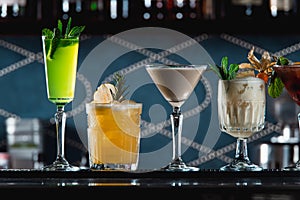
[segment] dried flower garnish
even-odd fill
[[[268,51],[263,52],[262,56],[260,60],[255,57],[254,52],[254,47],[252,47],[247,57],[251,65],[248,65],[249,68],[252,68],[257,71],[256,75],[255,76],[264,80],[266,84],[268,84],[268,95],[274,98],[279,97],[282,92],[284,85],[281,80],[277,77],[276,73],[272,68],[275,64],[280,65],[287,65],[291,63],[288,59],[282,56],[280,57],[273,56],[271,57]]]
[[[284,85],[281,80],[276,74],[272,67],[276,64],[279,65],[288,65],[292,63],[289,60],[282,56],[278,57],[270,55],[267,51],[263,52],[262,56],[260,60],[254,55],[254,47],[252,47],[248,54],[247,58],[250,63],[232,64],[228,65],[228,57],[226,56],[222,57],[221,66],[215,65],[210,65],[210,68],[217,74],[220,79],[226,80],[230,80],[236,78],[251,76],[255,77],[260,78],[268,85],[268,95],[274,98],[279,97],[282,92]]]

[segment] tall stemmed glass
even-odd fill
[[[262,79],[253,77],[245,77],[243,78],[237,78],[230,80],[219,80],[218,85],[218,114],[220,129],[233,137],[237,138],[235,157],[232,162],[220,168],[221,171],[260,171],[263,169],[250,161],[248,156],[247,143],[247,139],[256,132],[260,131],[264,128],[266,99],[265,88],[265,83]]]
[[[290,65],[274,65],[273,68],[275,71],[278,77],[280,78],[284,85],[286,90],[293,100],[299,107],[300,105],[300,65],[298,64],[292,64]],[[300,161],[299,159],[296,163],[290,166],[285,167],[283,170],[288,171],[299,171],[300,169]],[[300,126],[300,113],[298,113],[298,120]]]
[[[57,110],[54,116],[55,117],[57,137],[57,156],[55,161],[51,164],[43,167],[43,170],[75,171],[80,169],[78,167],[70,165],[65,158],[64,151],[65,134],[66,116],[64,109],[65,105],[69,103],[73,100],[74,96],[77,66],[78,55],[79,41],[78,37],[70,39],[60,39],[52,58],[49,53],[52,39],[48,39],[44,36],[42,36],[43,50],[45,69],[48,99],[57,106]]]
[[[169,103],[172,106],[173,110],[172,114],[170,116],[172,127],[172,141],[173,145],[172,154],[172,161],[166,166],[162,168],[162,170],[171,171],[198,171],[200,168],[189,166],[187,166],[181,157],[181,144],[182,130],[183,116],[181,113],[181,107],[189,97],[192,92],[199,81],[203,73],[207,67],[206,65],[189,65],[185,64],[177,65],[155,64],[146,65],[146,69],[151,78],[163,96]]]

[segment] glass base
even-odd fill
[[[91,170],[111,170],[128,171],[133,171],[137,170],[137,166],[138,167],[136,163],[124,164],[125,163],[121,164],[113,163],[108,163],[106,164],[91,164],[90,167]]]
[[[44,166],[42,169],[42,170],[49,171],[79,171],[80,169],[79,167],[73,166],[68,163],[68,161],[61,157],[58,157],[52,164]]]
[[[177,172],[183,171],[181,172],[190,171],[199,171],[200,169],[196,167],[188,166],[179,158],[175,160],[174,160],[169,164],[166,166],[162,168],[161,169],[161,170],[166,171],[179,171]]]
[[[300,171],[300,161],[299,161],[293,165],[286,167],[281,170],[285,171]]]
[[[263,168],[257,165],[250,162],[236,161],[235,161],[231,162],[231,163],[220,168],[220,171],[262,171],[263,169]]]

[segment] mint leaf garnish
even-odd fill
[[[66,29],[65,34],[66,39],[67,38],[70,30],[71,28],[71,23],[72,19],[70,18],[69,18]]]
[[[275,71],[271,72],[274,73],[271,78],[270,82],[268,86],[268,93],[270,97],[275,98],[279,97],[281,94],[283,90],[284,86],[284,85],[280,78],[276,75]]]
[[[54,36],[50,45],[50,49],[49,49],[48,53],[47,57],[48,55],[52,60],[54,53],[55,52],[61,38],[61,33],[59,29],[55,28],[54,31]]]
[[[51,29],[45,28],[42,30],[42,35],[46,37],[46,39],[50,39],[53,38],[54,34],[53,36],[53,31],[49,30]]]
[[[58,33],[62,34],[63,30],[63,26],[61,20],[58,20],[57,28],[60,32]],[[63,37],[61,35],[58,37]]]
[[[224,56],[221,61],[221,66],[215,65],[210,65],[210,67],[217,75],[220,79],[225,80],[231,80],[235,78],[239,69],[239,65],[237,64],[230,64],[228,67],[228,57],[226,56]]]
[[[74,38],[79,37],[81,33],[84,29],[86,27],[82,26],[75,26],[77,27],[73,27],[68,35],[68,38]]]
[[[53,56],[61,39],[73,39],[78,38],[85,28],[85,26],[74,26],[72,29],[71,26],[72,18],[70,17],[68,21],[66,29],[64,33],[63,32],[63,25],[61,20],[58,20],[57,27],[53,29],[53,31],[47,28],[42,29],[42,35],[45,36],[46,39],[51,39],[51,42],[48,53],[49,58],[53,59]]]
[[[284,88],[284,84],[280,78],[277,75],[276,71],[273,69],[271,76],[271,78],[268,87],[268,93],[270,97],[275,98],[279,97],[281,94]],[[276,65],[289,65],[291,62],[286,58],[282,56],[281,55],[278,59],[277,57]]]
[[[217,65],[211,65],[210,63],[210,66],[211,70],[215,72],[220,79],[222,79],[221,68]]]
[[[276,63],[278,65],[288,65],[290,63],[288,59],[282,56],[280,57],[279,57]]]

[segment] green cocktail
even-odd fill
[[[64,110],[65,105],[73,100],[74,96],[76,77],[78,55],[79,43],[79,37],[85,26],[76,26],[71,29],[71,18],[69,18],[67,26],[64,32],[62,23],[59,19],[58,22],[57,27],[52,30],[45,28],[42,31],[42,36],[43,50],[45,69],[46,80],[48,99],[56,105],[57,109],[54,117],[55,117],[57,137],[57,156],[55,160],[52,164],[43,167],[43,170],[60,171],[75,171],[79,170],[79,167],[73,166],[65,159],[64,152],[65,131],[66,119],[66,114]]]
[[[49,55],[51,39],[46,39],[43,37],[44,52],[45,68],[46,79],[47,85],[47,89],[48,99],[52,102],[58,105],[64,105],[72,101],[74,96],[75,83],[76,79],[77,63],[79,43],[79,38],[73,39],[61,39],[59,42],[55,52],[52,58]]]

